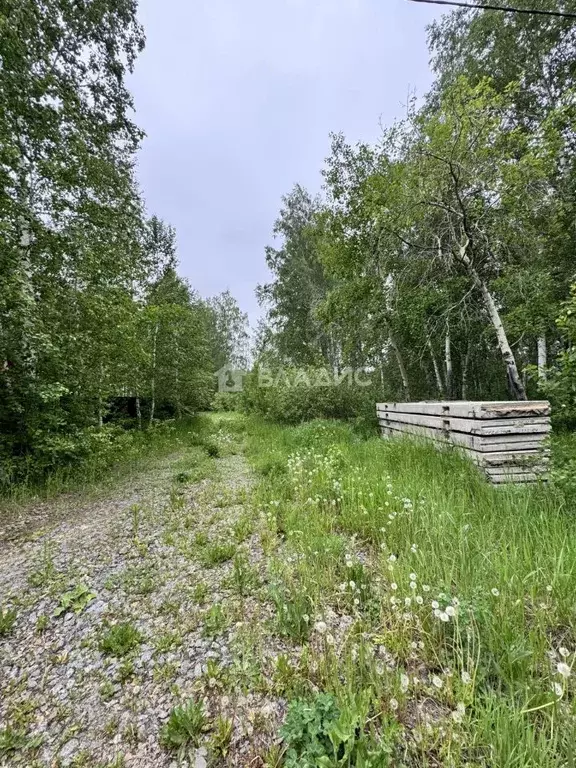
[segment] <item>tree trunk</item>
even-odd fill
[[[159,328],[158,323],[156,323],[153,334],[152,363],[151,392],[151,406],[149,424],[152,427],[155,411],[155,384],[156,362],[156,355],[157,337]]]
[[[470,355],[470,343],[468,340],[466,351],[462,365],[461,380],[462,400],[467,400],[468,375],[468,371]]]
[[[543,332],[537,339],[537,357],[538,379],[539,382],[544,381],[546,377],[547,359],[547,347],[546,336]]]
[[[136,393],[136,412],[138,424],[138,427],[141,431],[142,427],[142,418],[141,405],[140,398],[138,393]]]
[[[451,346],[451,340],[449,326],[446,326],[445,341],[445,366],[446,388],[446,392],[448,399],[452,399],[453,391],[452,382],[453,376]]]
[[[407,401],[410,401],[410,391],[408,377],[402,356],[393,336],[392,332],[389,332],[389,338],[390,344],[395,354],[401,378],[405,397]]]
[[[429,349],[430,354],[433,366],[437,389],[439,394],[440,398],[444,398],[444,388],[439,368],[430,337],[427,334],[427,345]]]
[[[527,400],[525,388],[520,375],[513,352],[511,348],[495,301],[486,284],[479,275],[466,252],[468,243],[460,248],[459,260],[464,264],[475,285],[481,292],[484,304],[496,333],[499,349],[507,370],[509,389],[516,400]]]

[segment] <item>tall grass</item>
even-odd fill
[[[390,717],[419,733],[416,742],[406,738],[402,765],[572,766],[575,731],[574,666],[576,645],[576,497],[554,485],[491,487],[456,450],[441,451],[410,439],[361,439],[345,424],[319,421],[288,429],[253,420],[249,427],[248,453],[260,477],[255,502],[266,514],[268,529],[287,545],[278,549],[272,569],[288,592],[310,595],[317,617],[338,616],[327,629],[336,636],[337,668],[316,682],[333,693],[345,686],[372,688]],[[358,648],[365,644],[372,659],[375,647],[385,647],[389,662],[382,672],[364,674],[358,668]],[[355,661],[347,661],[350,639],[338,639],[339,622],[349,628],[351,615],[357,632]],[[414,724],[414,712],[426,707],[432,701],[442,715]]]

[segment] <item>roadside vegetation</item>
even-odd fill
[[[574,587],[576,555],[573,488],[557,481],[535,486],[494,488],[455,450],[441,451],[410,440],[385,441],[352,423],[321,419],[289,427],[235,413],[203,415],[169,459],[168,471],[147,490],[136,474],[141,498],[118,503],[97,522],[88,510],[82,528],[51,527],[6,550],[0,580],[4,587],[0,618],[0,639],[6,660],[0,708],[0,754],[12,765],[44,766],[59,757],[62,765],[129,765],[134,754],[158,766],[206,760],[208,765],[308,766],[315,768],[411,766],[569,766],[574,735]],[[64,678],[75,680],[69,693],[58,682]],[[198,449],[204,453],[204,464],[195,462]]]

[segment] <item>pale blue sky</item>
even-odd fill
[[[263,255],[282,196],[297,182],[316,192],[321,186],[320,169],[329,150],[329,132],[343,131],[350,141],[377,139],[382,124],[402,115],[411,90],[422,96],[431,84],[425,26],[440,13],[433,7],[401,0],[160,0],[140,0],[140,17],[146,29],[147,43],[130,83],[137,109],[136,121],[147,133],[140,156],[139,178],[149,210],[177,227],[181,273],[206,297],[229,288],[253,321],[260,315],[253,288],[268,277]]]

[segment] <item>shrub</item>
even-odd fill
[[[325,383],[333,380],[333,375],[325,369],[307,369],[300,372],[293,370],[285,370],[283,375],[272,376],[273,386],[260,386],[257,367],[252,373],[245,377],[242,397],[243,407],[246,412],[259,414],[266,418],[280,423],[293,424],[318,418],[356,419],[373,430],[376,425],[375,403],[384,397],[377,387],[371,386],[364,387],[346,380],[336,386]],[[316,385],[323,381],[326,385]]]
[[[210,408],[215,411],[230,412],[240,411],[242,407],[242,402],[241,393],[223,392],[217,392],[214,397]]]

